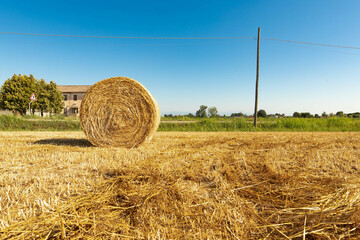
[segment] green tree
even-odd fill
[[[354,112],[356,113],[352,113],[352,117],[355,118],[360,118],[360,113],[358,112]]]
[[[336,114],[337,117],[343,117],[344,115],[343,111],[338,111]]]
[[[19,75],[14,74],[12,77],[5,81],[1,88],[1,95],[0,104],[2,108],[10,110],[14,112],[18,111],[21,115],[25,115],[27,111],[30,100],[31,95],[35,92],[36,79],[32,75],[28,76],[19,74]]]
[[[58,88],[56,83],[52,81],[51,80],[47,87],[47,91],[49,95],[49,101],[50,103],[49,105],[50,115],[53,111],[55,114],[59,114],[64,107],[64,96],[63,96],[61,91]]]
[[[40,110],[41,115],[42,117],[44,112],[48,112],[50,109],[50,99],[49,101],[50,95],[48,89],[48,85],[43,78],[42,80],[36,81],[36,89],[35,94],[37,98],[37,101],[33,102],[32,105],[32,109],[33,111],[36,109]]]
[[[238,113],[232,113],[230,117],[246,117],[246,115],[240,112]]]
[[[31,108],[34,113],[35,109],[40,110],[42,117],[44,112],[51,112],[60,113],[64,106],[63,97],[62,92],[58,90],[56,82],[51,81],[48,85],[44,79],[38,80],[32,75],[28,76],[19,74],[19,75],[14,74],[13,77],[5,81],[1,88],[0,93],[0,107],[4,109],[12,110],[13,112],[18,111],[21,115],[25,115],[28,109],[30,101],[30,97],[34,92],[37,99],[38,100],[31,103]]]
[[[301,116],[302,115],[298,112],[294,112],[293,115],[294,118],[300,118]]]
[[[204,105],[201,105],[199,110],[196,112],[196,116],[199,117],[206,118],[207,116],[206,110],[208,107]]]
[[[218,116],[218,111],[216,107],[210,107],[208,110],[208,114],[209,112],[210,117],[214,117]]]
[[[312,115],[308,112],[302,112],[301,115],[302,118],[311,118],[314,116]]]
[[[267,114],[265,110],[262,109],[257,112],[257,117],[261,117],[266,118],[267,116]]]

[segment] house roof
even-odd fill
[[[62,92],[64,93],[69,92],[85,92],[83,93],[87,92],[87,90],[93,85],[58,85],[58,89]]]

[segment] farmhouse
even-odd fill
[[[63,112],[64,115],[78,115],[81,103],[87,91],[92,85],[58,85],[58,88],[62,93],[64,97],[64,102],[65,104]]]

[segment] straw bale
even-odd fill
[[[110,146],[132,148],[137,146],[145,142],[149,142],[159,126],[160,120],[160,109],[155,99],[143,85],[132,79],[125,77],[115,77],[103,80],[90,87],[81,104],[80,115],[80,120],[82,128],[89,141],[96,146]]]

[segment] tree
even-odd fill
[[[49,99],[50,105],[49,104],[50,115],[53,111],[55,114],[59,114],[64,107],[64,98],[61,91],[58,88],[56,83],[52,81],[51,80],[47,87],[47,90],[49,95]]]
[[[207,116],[206,110],[208,107],[204,105],[201,105],[199,110],[196,112],[196,116],[199,117],[206,118]]]
[[[337,117],[343,117],[344,115],[343,111],[338,111],[336,114]]]
[[[324,118],[327,118],[329,116],[325,113],[327,112],[323,112],[321,116]]]
[[[14,114],[17,110],[22,116],[26,114],[32,93],[35,92],[36,79],[32,75],[28,76],[19,74],[19,75],[14,74],[12,77],[5,81],[1,88],[1,93],[0,105],[5,109],[11,110]]]
[[[257,112],[257,117],[261,117],[266,118],[267,116],[266,111],[262,109]]]
[[[31,104],[32,106],[33,111],[36,109],[40,110],[41,116],[43,116],[43,113],[49,111],[50,109],[50,96],[48,90],[48,85],[43,78],[42,80],[36,81],[36,89],[35,94],[37,98],[37,101],[36,101]]]
[[[230,117],[245,117],[246,115],[240,112],[238,113],[232,113]]]
[[[355,118],[360,118],[360,113],[358,112],[354,112],[356,113],[352,113],[352,117]]]
[[[312,115],[308,112],[302,112],[301,115],[302,118],[311,118],[314,116]]]
[[[218,111],[216,107],[210,107],[208,110],[208,114],[209,112],[210,117],[214,117],[218,116]]]
[[[300,118],[301,116],[302,115],[298,112],[294,112],[293,115],[294,118]]]
[[[2,100],[3,98],[1,88],[0,89],[0,110],[1,110],[5,109],[3,105],[3,101]]]
[[[61,91],[58,90],[56,83],[52,81],[48,85],[43,79],[39,80],[35,79],[33,75],[28,76],[19,74],[19,75],[14,74],[12,78],[5,81],[1,88],[0,101],[0,107],[6,109],[14,111],[12,112],[18,111],[21,115],[25,115],[28,109],[28,106],[30,102],[30,97],[34,92],[37,100],[31,104],[32,109],[33,113],[36,109],[40,110],[42,117],[44,112],[48,111],[50,112],[60,113],[64,106],[63,97]]]

